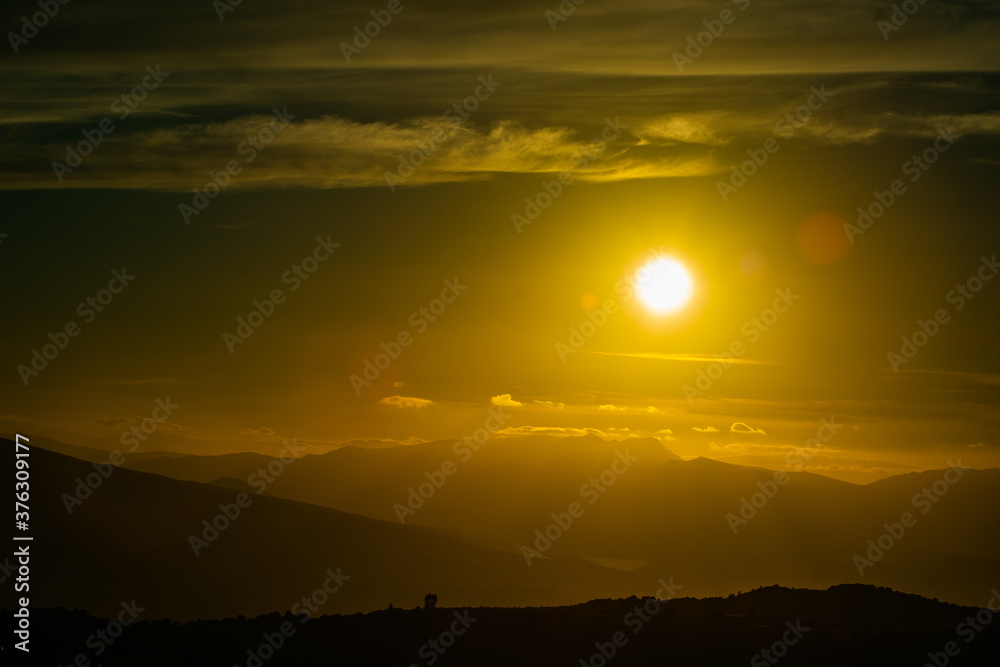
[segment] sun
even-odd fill
[[[689,270],[680,260],[672,257],[656,257],[645,264],[635,273],[634,282],[639,299],[648,311],[656,315],[669,315],[682,309],[690,300],[694,291],[694,280]]]

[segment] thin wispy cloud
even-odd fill
[[[433,404],[431,400],[413,397],[406,397],[397,395],[383,398],[378,401],[378,404],[396,407],[401,409],[406,408],[418,409],[427,407]]]
[[[586,354],[664,361],[707,363],[719,362],[721,358],[708,354],[677,353],[605,352],[581,350]],[[750,359],[740,357],[734,358],[724,357],[725,364],[750,365],[773,365],[779,362]]]
[[[593,428],[543,426],[539,426],[523,425],[525,426],[508,427],[496,431],[496,435],[503,437],[504,436],[543,435],[561,437],[576,437],[586,435],[594,435],[608,439],[609,433],[599,429]]]

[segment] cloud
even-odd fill
[[[789,455],[801,455],[803,450],[797,445],[774,445],[751,442],[734,442],[721,445],[714,442],[708,443],[714,459],[731,463],[777,470],[815,472],[822,474],[844,472],[872,474],[878,477],[927,468],[881,459],[858,458],[842,450],[835,450],[812,451],[809,459],[804,463],[789,464]]]
[[[511,394],[502,394],[490,398],[490,403],[497,406],[508,407],[521,407],[524,405],[522,402],[514,400]]]
[[[782,457],[782,463],[784,456],[790,453],[798,454],[802,451],[795,446],[789,445],[763,445],[756,442],[733,442],[721,445],[713,441],[708,444],[712,452],[724,454],[731,454],[745,456],[778,457]],[[824,452],[825,456],[830,452]]]
[[[367,438],[353,439],[338,443],[332,449],[348,446],[363,448],[384,448],[400,446],[405,446],[427,442],[426,440],[413,436],[404,439],[384,438]]]
[[[650,414],[656,414],[661,413],[659,409],[653,406],[650,406],[646,408],[646,412]]]
[[[142,378],[116,378],[96,379],[91,381],[98,384],[125,385],[163,385],[190,384],[190,381],[171,377],[146,377]]]
[[[509,427],[496,431],[496,434],[503,437],[526,435],[543,435],[559,437],[577,437],[587,435],[595,435],[605,439],[609,439],[609,434],[598,429],[590,428],[557,427],[539,426],[527,426]]]
[[[262,426],[258,428],[246,428],[240,431],[240,435],[259,436],[271,436],[275,435],[275,431],[269,427]]]
[[[647,141],[661,141],[667,143],[691,143],[709,145],[723,145],[731,142],[732,136],[722,136],[719,131],[719,119],[725,115],[720,112],[703,113],[667,116],[654,119],[645,123],[637,129],[637,136]]]
[[[103,427],[113,427],[131,423],[135,421],[137,418],[111,417],[96,417],[89,420],[94,424]]]
[[[542,405],[550,409],[556,409],[561,410],[565,408],[565,404],[561,402],[546,401],[534,400],[532,403]]]
[[[629,408],[617,406],[610,404],[601,405],[597,408],[601,411],[612,412],[625,412]]]
[[[353,27],[369,19],[372,4],[361,0],[344,0],[335,4],[297,0],[280,5],[242,3],[225,30],[214,30],[197,50],[185,49],[184,37],[204,32],[206,14],[184,3],[126,3],[90,0],[91,14],[62,13],[49,29],[58,31],[45,50],[55,57],[41,61],[72,76],[81,71],[105,71],[135,62],[146,46],[187,77],[170,83],[172,94],[184,95],[201,83],[197,74],[256,56],[252,64],[306,85],[341,90],[328,74],[360,69],[356,78],[376,88],[395,72],[413,70],[407,77],[393,77],[406,87],[406,80],[460,63],[473,72],[527,69],[613,75],[631,86],[640,77],[674,76],[693,89],[709,82],[692,83],[687,75],[745,75],[756,72],[816,72],[928,70],[976,70],[995,58],[995,9],[986,0],[959,0],[924,5],[919,20],[909,22],[887,51],[875,23],[890,11],[890,2],[815,0],[779,0],[741,12],[732,37],[715,40],[709,55],[686,67],[682,78],[672,57],[717,11],[696,0],[678,0],[667,5],[641,0],[628,0],[582,7],[572,15],[572,26],[559,32],[558,49],[553,48],[550,28],[537,1],[512,0],[504,3],[435,2],[404,13],[405,29],[390,29],[393,35],[348,63],[336,44],[353,39]],[[241,71],[232,71],[229,95],[238,95],[245,86]],[[123,38],[134,25],[150,25],[142,40]],[[306,66],[315,71],[312,75],[291,73]],[[816,34],[824,35],[823,49],[816,49]],[[88,49],[94,42],[115,48]],[[281,100],[285,91],[266,91]]]
[[[819,113],[794,129],[794,139],[815,144],[833,146],[870,144],[884,137],[898,137],[934,139],[943,128],[960,136],[972,135],[995,137],[1000,134],[1000,112],[973,113],[951,109],[934,114],[910,114],[881,110],[877,106],[848,116]],[[634,128],[633,133],[645,145],[675,146],[679,144],[697,145],[729,150],[753,137],[762,138],[773,136],[782,141],[782,132],[778,132],[776,122],[801,103],[793,98],[783,102],[781,107],[759,107],[751,111],[734,109],[726,111],[698,112],[683,116],[676,115],[650,119]],[[832,104],[836,104],[840,96],[862,94],[864,83],[848,83],[827,91]]]
[[[742,422],[736,422],[731,425],[730,432],[734,433],[767,435],[763,429],[756,429]]]
[[[701,433],[712,433],[719,432],[718,428],[708,425],[710,426],[698,427],[692,427],[693,431]]]
[[[179,431],[184,427],[176,423],[167,421],[158,421],[150,417],[145,417],[138,421],[146,421],[155,423],[158,430]]]
[[[194,71],[184,66],[185,82],[168,78],[169,97],[156,92],[129,119],[115,127],[72,173],[57,181],[51,164],[65,159],[66,146],[80,143],[82,126],[93,127],[108,114],[107,101],[135,85],[135,72],[106,71],[107,63],[72,73],[41,65],[29,70],[6,70],[9,102],[5,106],[5,151],[0,164],[1,188],[117,188],[189,193],[205,186],[208,172],[220,172],[230,160],[239,161],[242,171],[232,178],[225,191],[294,187],[316,189],[388,186],[385,177],[416,151],[421,163],[397,187],[480,181],[511,174],[551,177],[565,170],[581,181],[610,182],[636,179],[701,177],[728,173],[732,163],[746,159],[745,149],[776,133],[775,123],[804,102],[814,81],[803,77],[758,75],[739,83],[725,77],[705,77],[694,87],[687,77],[603,76],[577,71],[540,72],[536,61],[518,73],[518,88],[502,88],[488,100],[489,110],[460,123],[445,117],[443,99],[460,101],[472,92],[466,73],[445,67],[424,72],[411,60],[405,82],[388,70],[368,69],[363,78],[349,70],[331,68],[317,81],[314,49],[302,69],[272,61],[245,74],[256,85],[218,86],[219,77],[232,77],[228,70],[217,71],[203,53]],[[942,127],[966,137],[1000,137],[1000,112],[985,111],[993,101],[990,85],[977,76],[884,74],[839,75],[828,80],[829,102],[795,132],[793,140],[819,146],[865,145],[891,138],[934,138]],[[585,167],[579,158],[604,128],[586,110],[611,100],[628,100],[623,133]],[[249,164],[236,148],[268,124],[274,99],[310,100],[309,104],[290,102],[286,110],[297,117]],[[711,355],[658,355],[665,359],[715,361]],[[631,47],[628,59],[613,63],[602,57],[600,66],[614,68],[637,60]],[[917,93],[921,94],[921,112],[904,111]],[[996,159],[987,149],[969,159]],[[75,57],[100,57],[81,48]],[[73,76],[80,85],[66,86],[65,76]],[[359,107],[366,109],[363,118],[351,117]],[[96,25],[80,29],[90,36]]]
[[[788,464],[787,459],[790,455],[798,456],[803,454],[803,450],[799,447],[794,445],[778,445],[762,444],[758,441],[743,441],[731,442],[721,445],[713,441],[709,443],[710,450],[717,455],[718,460],[727,460],[733,458],[742,459],[742,463],[750,465],[760,465],[776,469],[780,468],[798,470],[808,466]],[[810,461],[840,456],[840,450],[827,450],[820,453],[810,450]]]
[[[655,437],[663,441],[676,441],[679,439],[675,437],[674,438],[672,429],[663,429],[656,432]]]
[[[396,396],[384,397],[377,402],[382,405],[394,406],[398,408],[413,408],[417,409],[426,407],[432,405],[433,401],[426,399],[412,397]]]
[[[626,353],[591,351],[584,350],[583,353],[604,356],[610,356],[654,360],[705,363],[712,363],[720,361],[718,357],[708,354],[693,353],[689,354],[641,353]],[[752,365],[772,365],[774,362],[735,357],[735,358],[725,360],[727,364]]]
[[[157,429],[170,430],[180,430],[182,427],[178,424],[166,421],[160,421],[148,416],[133,416],[131,417],[96,417],[89,420],[93,424],[105,428],[118,428],[128,425],[141,425],[146,422],[150,422],[155,423]]]
[[[262,150],[251,165],[236,148],[272,124],[273,116],[250,115],[219,122],[188,123],[107,135],[97,150],[61,182],[54,178],[51,168],[33,175],[24,171],[8,174],[18,182],[7,187],[107,187],[185,192],[206,186],[208,172],[223,170],[232,159],[240,163],[241,171],[228,182],[227,191],[291,186],[322,189],[388,186],[386,173],[406,174],[394,187],[481,180],[500,174],[548,175],[571,170],[575,179],[604,182],[640,178],[703,176],[725,171],[708,156],[645,150],[626,134],[583,167],[577,158],[588,151],[591,137],[566,127],[527,128],[516,120],[498,120],[482,131],[438,117],[422,117],[396,122],[362,122],[335,116],[293,119]],[[65,141],[42,144],[20,143],[0,166],[0,175],[17,159],[51,164],[53,156],[65,154]],[[420,166],[400,171],[401,160],[435,137],[439,137],[428,157],[421,153]]]

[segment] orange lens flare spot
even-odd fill
[[[813,215],[806,219],[799,227],[797,233],[797,247],[803,257],[814,264],[825,266],[835,264],[844,258],[850,248],[850,241],[844,227],[844,221],[837,215],[825,212]]]

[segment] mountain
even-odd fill
[[[525,528],[529,537],[535,528],[544,528],[552,511],[565,511],[571,501],[587,502],[603,485],[581,492],[583,486],[615,466],[623,469],[622,480],[636,470],[678,459],[655,439],[637,439],[622,443],[610,443],[593,435],[579,438],[535,437],[500,439],[483,444],[476,452],[472,444],[441,441],[388,449],[345,448],[319,456],[308,456],[289,466],[267,489],[276,496],[296,499],[390,521],[453,528],[491,545],[517,550],[521,546]]]
[[[49,451],[62,454],[86,461],[103,462],[109,459],[110,452],[107,450],[66,443],[55,439],[42,436],[31,435],[31,444],[45,449]],[[173,452],[159,451],[146,452],[140,451],[125,453],[128,449],[123,447],[121,450],[128,461],[135,463],[150,460],[187,457],[188,455]]]
[[[653,439],[610,442],[595,437],[553,438],[536,436],[488,441],[475,452],[468,443],[444,441],[381,449],[347,447],[322,455],[306,456],[282,466],[266,487],[266,493],[409,526],[436,527],[509,552],[534,549],[536,563],[554,555],[616,566],[627,562],[632,574],[653,580],[666,575],[685,581],[694,595],[718,595],[771,583],[816,587],[851,582],[871,583],[966,604],[980,604],[984,586],[1000,568],[1000,470],[929,471],[902,475],[861,486],[802,472],[776,477],[774,471],[732,465],[705,458],[682,461]],[[139,464],[146,470],[212,481],[224,475],[222,469],[243,459],[232,456],[150,460]],[[572,502],[582,511],[566,531],[555,525],[554,514],[563,522]],[[914,519],[898,539],[885,532],[896,527],[905,511]],[[245,480],[250,464],[227,476]],[[557,539],[538,537],[548,529]]]
[[[277,459],[257,453],[236,453],[230,454],[206,456],[188,455],[141,459],[137,459],[130,455],[126,456],[124,465],[127,469],[158,474],[181,480],[209,483],[217,479],[225,477],[247,480]]]
[[[413,606],[433,591],[456,604],[524,605],[561,604],[598,596],[627,594],[638,586],[632,576],[570,558],[539,562],[528,568],[521,555],[485,548],[441,531],[389,523],[321,507],[259,495],[248,496],[237,516],[238,492],[124,469],[107,468],[103,479],[93,464],[35,447],[31,453],[32,592],[32,606],[79,608],[96,615],[114,615],[122,603],[134,600],[146,609],[145,618],[195,619],[290,610],[301,597],[323,587],[332,572],[350,576],[322,608],[322,613],[366,611],[393,604]],[[67,499],[88,475],[96,484],[90,495],[67,511]],[[190,541],[195,534],[205,540],[196,553]],[[218,534],[207,533],[204,522],[217,523]],[[227,519],[220,505],[234,517]]]
[[[223,477],[209,482],[209,485],[234,491],[255,494],[260,491],[249,484],[245,480],[228,477]],[[272,495],[262,490],[259,494],[268,496]]]

